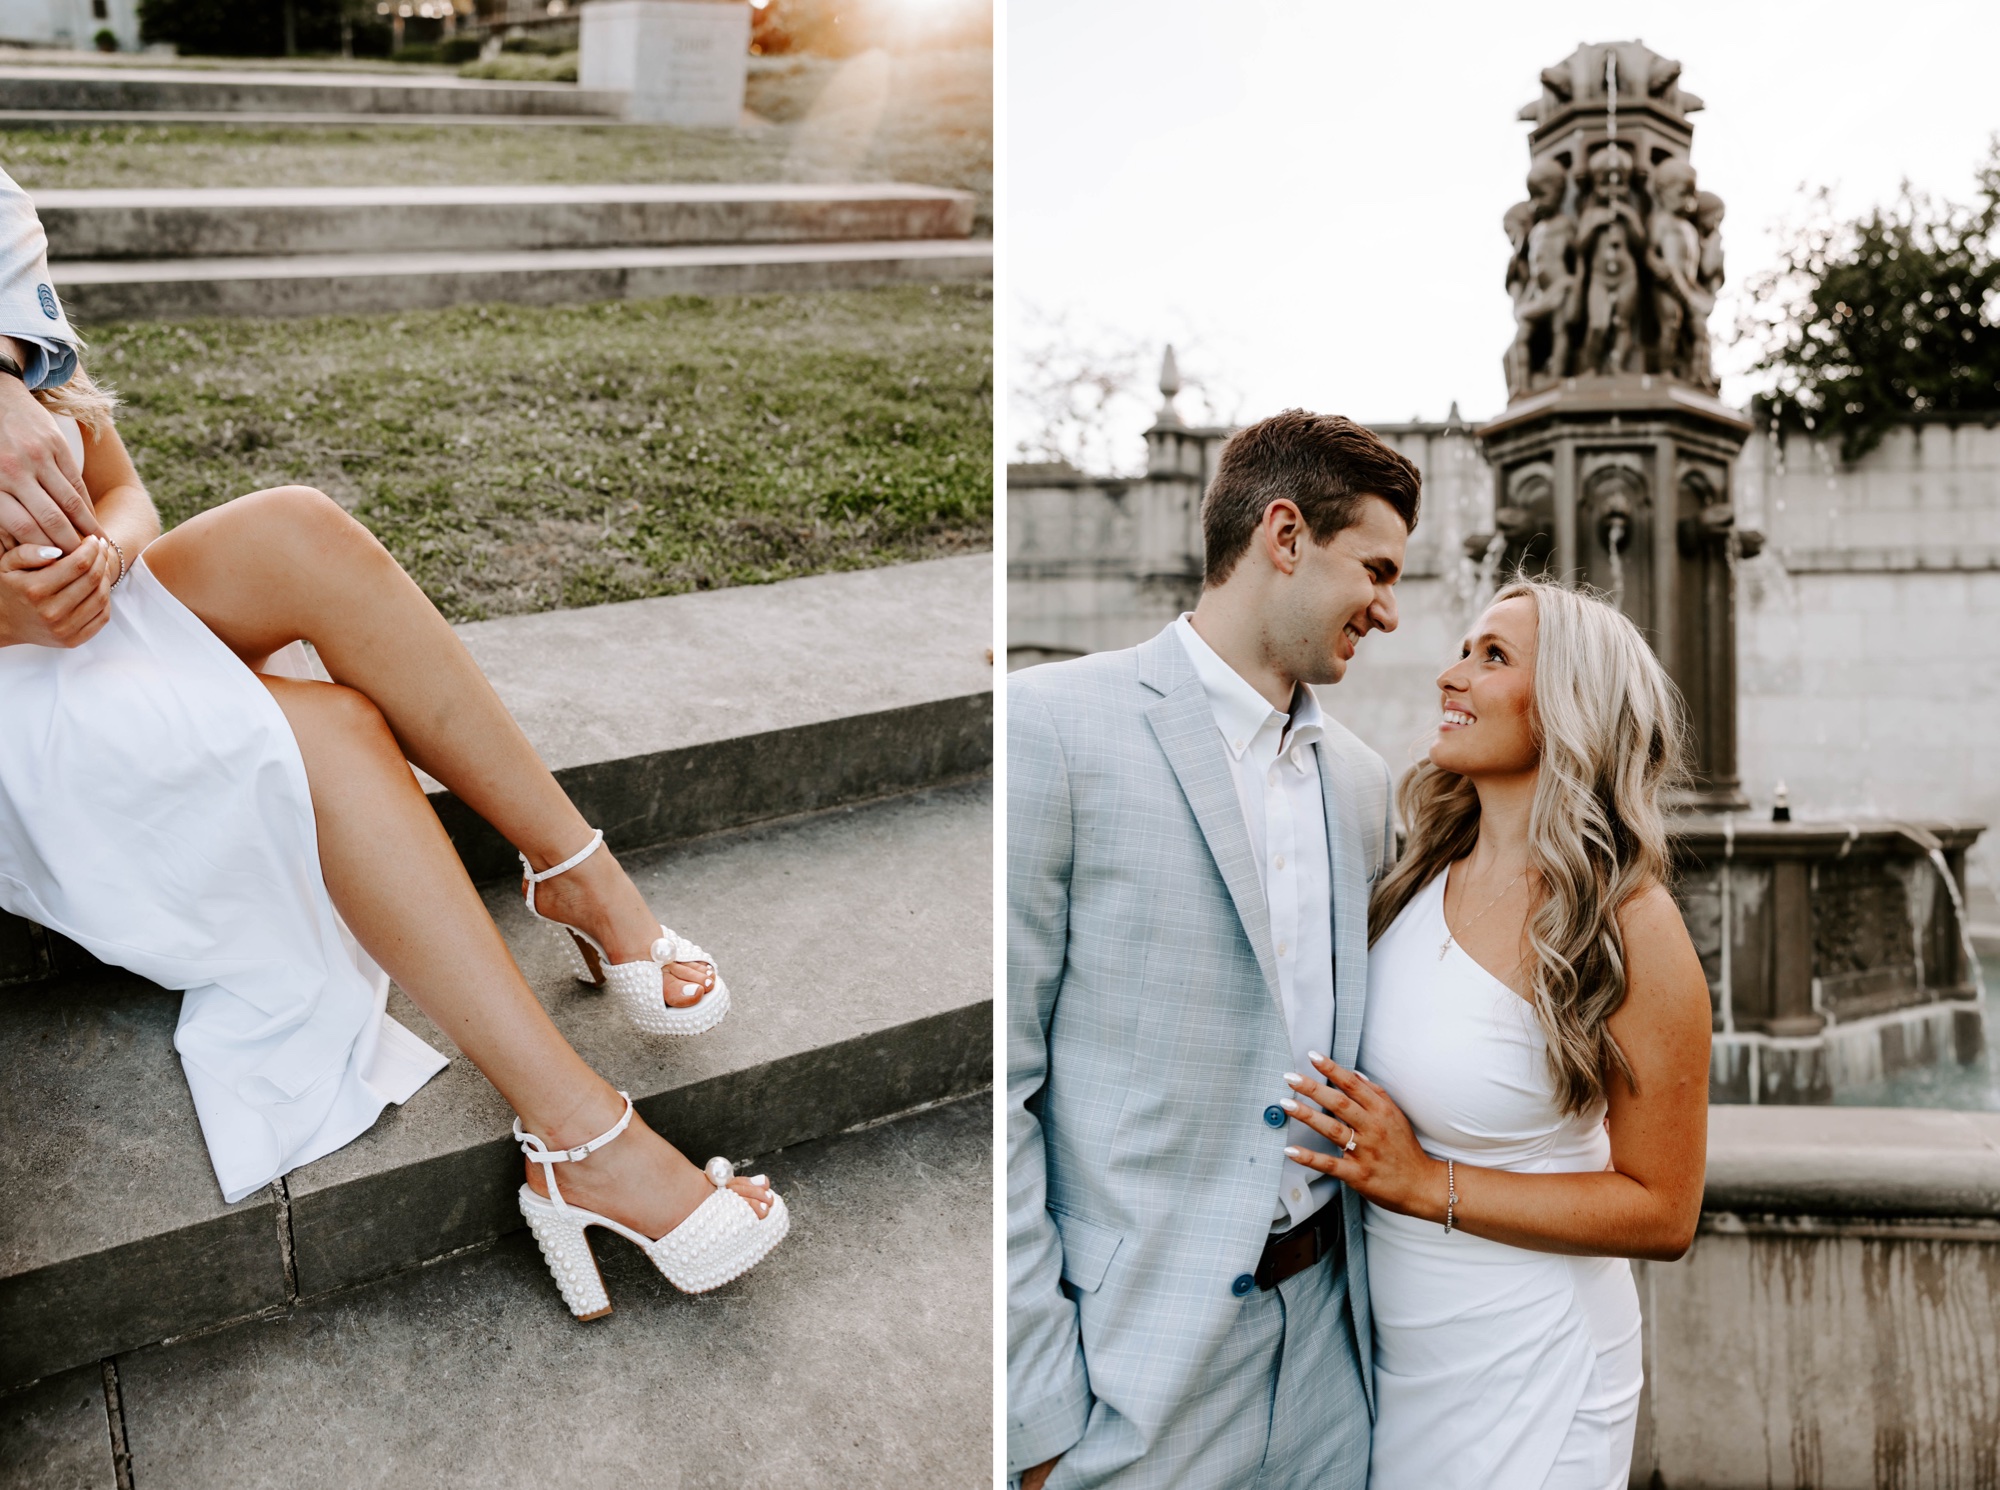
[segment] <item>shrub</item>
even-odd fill
[[[181,54],[221,56],[279,56],[285,54],[285,5],[271,0],[139,0],[138,10],[142,43],[172,42]],[[299,52],[334,53],[340,51],[343,15],[350,25],[353,50],[359,55],[387,55],[392,34],[388,23],[366,0],[290,0],[294,42]]]
[[[556,56],[548,56],[505,53],[495,58],[470,62],[459,67],[459,76],[469,78],[521,82],[576,82],[578,77],[579,55],[575,50]]]
[[[501,40],[502,53],[544,56],[558,56],[578,49],[578,27],[572,26],[506,36]]]

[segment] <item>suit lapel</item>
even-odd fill
[[[1188,802],[1226,886],[1275,1006],[1283,1016],[1268,910],[1240,802],[1208,700],[1179,640],[1168,630],[1142,648],[1142,680],[1164,695],[1146,707],[1146,716]]]
[[[1330,745],[1323,738],[1316,748],[1324,802],[1329,851],[1331,935],[1334,952],[1335,1017],[1333,1060],[1352,1069],[1357,1058],[1366,999],[1367,913],[1369,882],[1361,861],[1362,835],[1354,813],[1353,792],[1335,778]]]

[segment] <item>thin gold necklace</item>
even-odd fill
[[[1529,866],[1525,866],[1476,916],[1463,923],[1468,928],[1493,909],[1525,876]],[[1441,897],[1440,913],[1446,924],[1446,935],[1439,947],[1438,960],[1443,961],[1455,939]],[[1449,867],[1446,872],[1446,893],[1449,887]]]

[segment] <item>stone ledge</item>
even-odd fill
[[[991,279],[993,242],[955,238],[939,240],[521,250],[468,253],[334,254],[249,258],[62,261],[50,270],[73,321],[381,313],[497,302],[540,305],[691,295],[810,292],[909,283],[960,283]]]
[[[19,1490],[118,1490],[117,1468],[114,1464],[103,1372],[94,1364],[39,1382],[27,1389],[0,1397],[0,1482]]]
[[[353,1144],[287,1176],[285,1206],[269,1191],[231,1207],[222,1205],[171,1041],[179,997],[119,973],[0,999],[0,1036],[11,1053],[9,1081],[0,1090],[0,1188],[12,1202],[0,1215],[0,1387],[287,1303],[288,1252],[299,1295],[315,1295],[397,1271],[520,1227],[512,1196],[522,1171],[506,1135],[511,1116],[498,1095],[462,1057]],[[671,1138],[702,1160],[716,1152],[742,1159],[991,1085],[991,793],[984,785],[952,788],[753,829],[626,860],[648,900],[717,955],[735,1001],[728,1021],[697,1041],[642,1038],[601,994],[574,984],[557,944],[527,916],[511,886],[486,896],[518,962],[568,1040]],[[396,990],[391,1012],[442,1051],[451,1044]],[[871,979],[846,974],[856,964],[885,971]]]
[[[228,124],[256,127],[391,125],[399,127],[504,126],[605,126],[622,122],[605,114],[569,113],[521,114],[341,112],[331,119],[326,111],[264,109],[212,110],[172,109],[164,122],[175,124]],[[43,108],[0,108],[0,126],[69,129],[81,124],[135,124],[160,126],[162,110],[136,108],[71,109]]]
[[[763,1161],[794,1217],[789,1239],[749,1275],[709,1295],[681,1296],[623,1239],[591,1233],[615,1312],[588,1325],[569,1318],[532,1243],[523,1234],[413,1272],[299,1305],[282,1316],[123,1356],[116,1361],[134,1483],[143,1490],[293,1490],[327,1486],[476,1484],[480,1490],[539,1490],[545,1486],[968,1486],[990,1482],[992,1459],[992,1099],[978,1096],[877,1128],[783,1151]],[[88,1434],[87,1393],[34,1405],[73,1414],[72,1439]],[[110,1456],[79,1441],[73,1457],[94,1466]]]
[[[0,67],[0,84],[12,109],[43,113],[137,110],[170,117],[186,112],[311,112],[334,124],[345,114],[567,115],[590,114],[607,123],[622,118],[626,95],[618,90],[586,89],[570,84],[470,80],[435,74],[401,78],[374,73],[15,66]]]
[[[468,624],[457,632],[557,779],[616,849],[634,848],[913,789],[984,772],[992,763],[991,555],[976,555]],[[493,830],[432,782],[432,798],[476,880],[515,874],[514,852]]]
[[[56,189],[31,192],[55,261],[192,259],[357,253],[369,255],[741,243],[964,239],[972,228],[975,201],[969,192],[891,182],[866,184],[733,183],[568,185]]]
[[[2000,1218],[2000,1113],[1908,1109],[1759,1106],[1711,1106],[1704,1212],[1744,1215],[1843,1218]]]
[[[975,555],[466,624],[455,629],[559,782],[620,852],[983,774],[992,763],[992,560]],[[0,911],[0,987],[94,966],[78,949]],[[512,848],[492,828],[432,781],[430,797],[476,881],[497,880],[517,872]]]

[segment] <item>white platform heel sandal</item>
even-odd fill
[[[519,1206],[572,1314],[581,1321],[609,1315],[612,1306],[586,1237],[586,1227],[597,1226],[616,1232],[642,1249],[673,1286],[688,1293],[704,1292],[726,1284],[760,1262],[788,1233],[789,1215],[782,1198],[772,1191],[770,1208],[761,1219],[745,1198],[727,1187],[735,1172],[727,1158],[711,1158],[704,1171],[716,1190],[664,1237],[652,1240],[610,1218],[565,1202],[554,1174],[554,1164],[582,1159],[619,1137],[635,1114],[629,1095],[623,1092],[624,1113],[613,1127],[588,1143],[566,1150],[550,1151],[537,1135],[524,1132],[517,1117],[512,1134],[530,1160],[543,1166],[549,1193],[543,1198],[524,1182],[519,1191]]]
[[[705,964],[714,969],[713,959],[695,944],[662,925],[647,959],[613,964],[602,945],[579,928],[540,914],[535,903],[535,887],[583,862],[603,844],[603,831],[594,829],[590,842],[575,855],[543,871],[535,872],[525,855],[520,855],[525,882],[524,897],[528,912],[560,933],[579,982],[608,988],[635,1025],[649,1034],[695,1036],[715,1027],[730,1009],[729,989],[716,969],[712,985],[697,1003],[681,1007],[667,1006],[662,997],[662,969],[672,963]],[[685,984],[686,991],[696,991],[696,985]]]

